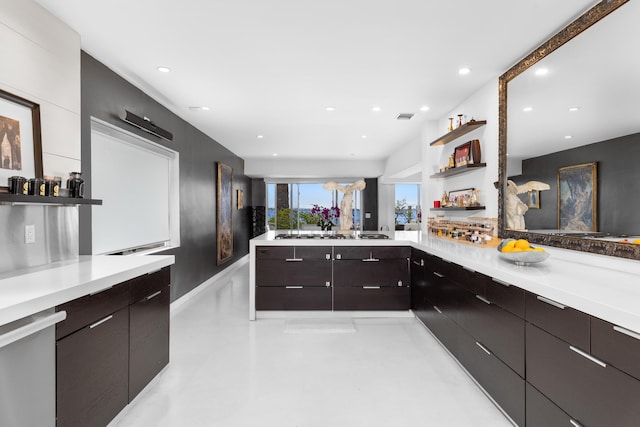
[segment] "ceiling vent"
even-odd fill
[[[397,114],[399,115],[395,118],[398,120],[409,120],[415,115],[412,113],[400,113],[402,114]]]

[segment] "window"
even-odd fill
[[[421,184],[395,184],[395,225],[401,225],[421,220]]]

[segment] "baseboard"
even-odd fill
[[[243,267],[249,262],[249,254],[247,254],[219,273],[213,276],[170,304],[170,311],[172,315],[182,307],[212,285],[217,282],[225,279],[233,274],[238,270]]]

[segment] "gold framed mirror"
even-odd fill
[[[640,147],[640,123],[633,118],[638,104],[632,95],[640,93],[640,82],[636,83],[640,65],[628,71],[614,60],[619,57],[628,58],[634,54],[624,48],[623,40],[638,40],[627,31],[635,27],[633,17],[640,6],[639,0],[602,0],[499,77],[499,129],[498,224],[500,238],[524,238],[533,243],[632,259],[640,259],[640,244],[631,243],[640,233],[640,220],[635,220],[638,210],[626,209],[624,202],[611,199],[618,191],[597,191],[600,180],[625,178],[617,168],[615,177],[605,168],[592,183],[584,200],[596,200],[584,217],[594,222],[590,229],[577,227],[570,229],[561,227],[560,206],[566,201],[558,171],[583,163],[600,163],[592,148],[606,149],[596,144],[609,144],[606,150],[623,145],[623,149],[619,150],[624,162],[631,164],[630,154],[624,147]],[[530,191],[537,191],[541,208],[527,214],[526,195]],[[589,77],[591,60],[600,58],[607,72],[600,68]],[[516,212],[514,205],[518,203],[517,189],[522,190],[523,212]],[[621,111],[604,104],[603,99],[611,99]],[[634,3],[617,13],[608,16],[626,3]],[[601,163],[610,170],[616,168],[608,161]],[[628,87],[624,82],[625,76],[632,76]],[[576,135],[572,136],[567,129],[577,128]],[[624,221],[619,218],[622,213],[630,218]],[[513,221],[517,213],[521,222]],[[572,224],[586,222],[573,219]],[[569,67],[575,67],[575,72],[570,74]],[[597,109],[591,99],[598,100]]]

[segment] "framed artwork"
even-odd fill
[[[42,163],[42,152],[40,118],[40,105],[0,89],[0,185],[5,186],[8,182],[8,178],[12,176],[21,176],[27,178],[42,178],[43,174]]]
[[[531,190],[527,192],[527,207],[531,209],[540,209],[540,191],[536,190]]]
[[[455,148],[454,155],[455,167],[463,166],[469,164],[471,159],[470,157],[471,151],[471,140]]]
[[[237,192],[237,209],[239,210],[244,208],[244,191],[240,189],[238,189]]]
[[[232,168],[219,162],[217,165],[217,264],[220,265],[230,260],[233,255],[233,238],[232,215],[232,189],[233,173]]]
[[[473,194],[476,188],[469,188],[465,189],[450,191],[448,195],[449,202],[449,206],[456,207],[466,207],[472,205]]]
[[[598,231],[597,218],[597,162],[588,163],[559,168],[557,177],[558,185],[558,228],[562,230],[583,231]]]

